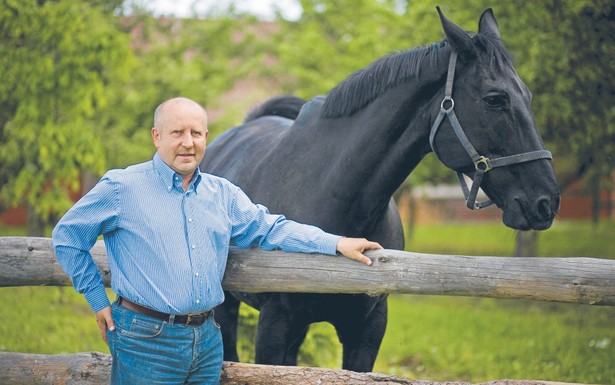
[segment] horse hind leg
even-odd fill
[[[225,301],[214,309],[216,322],[220,324],[221,332],[223,340],[224,354],[224,361],[240,362],[237,351],[237,334],[239,311],[240,301],[237,300],[231,293],[225,292]]]

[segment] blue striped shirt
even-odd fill
[[[95,243],[99,235],[103,235],[112,275],[111,286],[115,293],[132,301],[165,313],[184,314],[208,310],[223,302],[224,297],[221,284],[225,270],[230,243],[242,248],[257,245],[266,250],[279,249],[291,252],[309,252],[335,255],[339,236],[326,233],[318,228],[286,220],[284,216],[270,214],[265,206],[252,203],[242,190],[225,179],[198,171],[186,191],[182,187],[182,178],[163,162],[157,153],[151,161],[131,166],[125,169],[108,171],[92,190],[83,197],[66,213],[53,230],[52,239],[55,255],[77,291],[83,294],[94,311],[98,311],[110,304],[101,277],[89,251]]]

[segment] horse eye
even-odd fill
[[[494,108],[498,108],[502,109],[502,108],[506,107],[508,99],[508,95],[505,93],[490,93],[483,98],[484,102],[486,103],[488,107]]]

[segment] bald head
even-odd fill
[[[154,115],[154,126],[151,131],[153,140],[161,159],[171,168],[183,178],[183,187],[186,188],[204,155],[208,136],[206,111],[203,107],[194,101],[183,97],[178,97],[166,101],[157,108]]]
[[[190,99],[183,97],[177,97],[165,101],[156,108],[154,115],[154,127],[158,128],[159,130],[163,128],[165,124],[168,124],[169,117],[178,112],[192,110],[192,112],[200,111],[204,118],[204,126],[207,131],[207,114],[205,109],[198,103]]]

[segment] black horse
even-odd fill
[[[266,205],[272,212],[285,214],[289,219],[318,226],[328,232],[378,241],[384,248],[404,250],[404,241],[401,220],[391,196],[426,154],[433,150],[445,165],[474,179],[472,191],[465,188],[469,207],[480,208],[485,204],[475,202],[475,191],[479,185],[496,205],[503,210],[503,222],[510,227],[523,230],[549,228],[559,208],[559,194],[550,157],[535,126],[530,106],[531,93],[512,67],[510,56],[501,43],[498,25],[490,8],[481,15],[478,33],[472,37],[443,16],[438,8],[447,40],[430,46],[389,55],[353,74],[337,86],[325,97],[317,97],[303,105],[303,100],[295,98],[272,99],[247,117],[245,123],[226,132],[211,143],[201,166],[204,171],[224,177],[238,185],[256,202]],[[260,310],[256,344],[256,363],[295,365],[298,351],[311,323],[325,321],[334,325],[343,347],[343,368],[356,371],[371,371],[383,337],[387,321],[387,296],[316,294],[263,293],[258,294],[226,293],[226,302],[215,311],[222,326],[226,360],[237,361],[236,332],[239,300]]]

